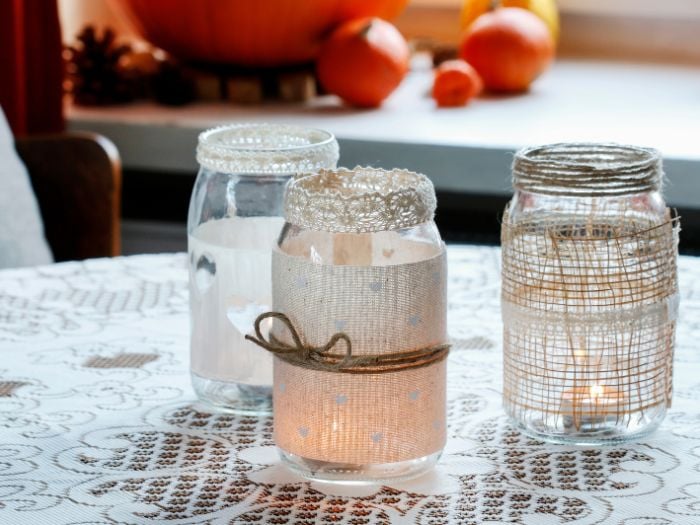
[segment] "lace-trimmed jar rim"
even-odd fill
[[[321,170],[317,173],[298,176],[288,185],[285,200],[285,219],[290,223],[306,229],[342,233],[356,233],[386,231],[410,227],[433,220],[437,203],[432,182],[426,175],[402,169],[388,170],[358,166],[353,169]]]
[[[198,137],[197,160],[200,165],[214,171],[229,173],[268,174],[292,174],[303,173],[336,165],[339,155],[338,144],[333,134],[321,129],[282,124],[254,123],[243,123],[221,126],[204,131]]]
[[[662,184],[663,174],[661,156],[657,150],[643,147],[610,143],[559,143],[547,145],[525,148],[516,153],[513,164],[513,184],[516,189],[530,192],[557,196],[590,197],[622,196],[637,193],[660,190]]]

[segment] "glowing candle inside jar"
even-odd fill
[[[599,399],[604,393],[604,387],[601,385],[592,385],[590,389],[590,394],[591,398],[595,399]]]
[[[580,360],[584,360],[588,358],[588,353],[585,349],[581,349],[577,348],[578,349],[574,349],[573,353],[574,357],[577,361]]]
[[[624,413],[624,394],[599,384],[594,384],[589,387],[579,387],[566,391],[562,394],[561,413],[564,419],[564,427],[579,432],[584,431],[599,431],[605,428],[607,423],[616,423]]]

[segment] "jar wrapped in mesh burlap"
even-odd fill
[[[502,310],[504,326],[504,403],[506,411],[519,425],[540,437],[593,443],[620,440],[645,433],[658,424],[671,400],[673,343],[678,302],[676,267],[678,228],[659,196],[662,174],[659,153],[644,148],[601,144],[562,144],[522,150],[516,156],[512,172],[516,195],[508,206],[502,221]]]

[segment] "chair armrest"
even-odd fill
[[[112,142],[100,135],[80,132],[72,132],[55,135],[37,136],[17,139],[16,148],[27,168],[40,207],[47,239],[57,261],[119,255],[120,249],[121,167],[118,151]]]

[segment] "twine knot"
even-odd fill
[[[279,358],[291,364],[309,369],[333,372],[352,373],[384,373],[423,367],[446,358],[450,344],[441,344],[418,350],[385,354],[353,356],[351,338],[344,332],[335,333],[324,346],[315,346],[304,343],[301,336],[289,318],[283,313],[270,311],[257,316],[254,325],[255,335],[245,335],[246,339],[274,354]],[[281,341],[272,335],[266,340],[262,333],[261,324],[267,318],[280,320],[286,327],[291,337],[292,344]],[[332,350],[342,341],[345,345],[345,351],[342,355]]]

